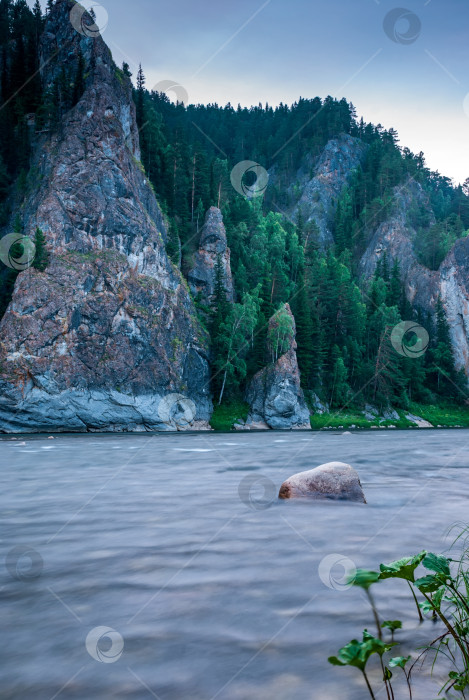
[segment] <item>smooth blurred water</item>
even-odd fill
[[[0,576],[2,634],[1,699],[156,698],[160,700],[361,700],[367,696],[358,671],[331,667],[326,658],[365,628],[374,629],[368,606],[359,589],[338,590],[323,583],[317,569],[326,556],[337,554],[367,569],[425,548],[441,552],[449,545],[444,533],[454,522],[468,520],[469,438],[468,430],[389,431],[348,433],[182,434],[42,437],[0,440],[0,511],[2,556],[8,559],[10,573],[3,565]],[[335,460],[348,462],[358,470],[369,504],[289,501],[256,502],[263,490],[253,485],[249,502],[245,477],[264,475],[278,486],[293,473]],[[430,622],[419,629],[406,584],[389,581],[375,588],[382,619],[403,619],[406,654],[435,633]],[[101,663],[91,657],[85,644],[89,631],[98,626],[113,628],[124,640],[124,653],[113,663]],[[413,698],[425,700],[436,696],[437,680],[418,674]],[[28,557],[18,557],[25,545],[38,552],[28,579]],[[338,565],[325,578],[323,562],[321,570],[327,584],[335,586],[344,570]],[[396,700],[407,696],[396,682]],[[106,655],[107,650],[105,638],[98,647]]]

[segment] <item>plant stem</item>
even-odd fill
[[[388,684],[388,682],[385,675],[385,670],[382,657],[380,654],[380,659],[381,667],[383,675],[383,682],[384,680],[388,700],[391,700]]]
[[[392,692],[391,681],[388,681],[386,677],[386,673],[384,669],[383,658],[380,653],[379,659],[381,663],[381,669],[383,673],[383,678],[384,684],[386,687],[386,691],[388,698],[388,700],[392,700],[393,697],[394,699],[394,693]],[[389,693],[389,691],[391,691],[392,697],[392,699]]]
[[[410,696],[410,700],[412,700],[413,696],[412,695],[412,690],[409,675],[406,673],[405,669],[403,669],[406,679],[409,691]]]
[[[459,647],[462,653],[465,664],[469,666],[469,657],[467,651],[464,647],[456,632],[451,624],[440,610],[437,610],[437,613],[453,637],[455,641]],[[424,596],[431,605],[432,602],[427,594],[423,593]]]
[[[375,696],[372,689],[365,671],[363,670],[362,672],[368,689],[371,697],[374,700],[376,700]]]
[[[465,600],[458,590],[454,585],[449,585],[449,587],[456,595],[461,601],[463,605],[467,612],[469,612],[469,608]]]
[[[409,581],[407,582],[412,593],[417,609],[419,617],[419,619],[421,623],[424,621],[418,601],[414,590],[413,587]]]
[[[382,631],[380,623],[378,614],[374,600],[371,593],[368,588],[367,590],[366,588],[366,593],[370,603],[373,613],[378,633],[378,637],[381,641],[382,639]]]

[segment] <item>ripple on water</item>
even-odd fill
[[[351,441],[324,431],[304,438],[277,438],[275,433],[245,433],[220,444],[220,435],[165,434],[147,442],[132,434],[117,437],[61,436],[58,450],[45,451],[45,438],[36,437],[25,445],[0,442],[0,457],[7,468],[0,470],[0,506],[4,554],[20,544],[34,548],[44,562],[40,578],[18,581],[4,570],[0,579],[2,615],[5,625],[0,683],[4,696],[16,700],[28,697],[49,700],[68,682],[66,694],[72,699],[144,698],[149,693],[129,668],[162,700],[206,700],[217,695],[217,700],[294,700],[331,699],[364,700],[364,690],[358,673],[329,667],[326,658],[373,623],[366,602],[356,588],[340,592],[322,583],[318,571],[323,558],[336,553],[367,569],[425,548],[442,552],[448,546],[443,534],[454,522],[467,520],[468,431],[408,432],[355,433]],[[345,461],[357,467],[369,504],[275,502],[260,510],[237,492],[244,472],[259,472],[278,485],[290,475],[329,461]],[[403,619],[407,653],[427,641],[425,626],[415,630],[413,603],[406,588],[391,580],[375,592],[382,617]],[[86,653],[85,640],[90,629],[104,624],[124,637],[126,657],[112,665],[98,664]],[[426,678],[414,695],[416,700],[437,696],[436,686]],[[127,464],[112,456],[111,449],[137,450]],[[25,653],[34,640],[34,653]]]

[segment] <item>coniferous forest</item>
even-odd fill
[[[417,13],[385,3],[314,0],[210,3],[107,0],[0,0],[0,521],[2,525],[1,616],[6,620],[0,698],[208,700],[469,698],[469,527],[466,520],[469,468],[469,177],[465,180],[463,111],[469,118],[469,95],[463,74],[468,3],[420,3]],[[206,95],[302,95],[292,104],[191,104],[190,89]],[[369,124],[350,101],[353,97],[372,115],[398,115],[399,123]],[[348,76],[349,95],[327,95],[330,90]],[[189,75],[186,86],[167,79],[163,71]],[[428,166],[446,167],[461,185]]]
[[[221,269],[217,271],[216,302],[208,309],[196,298],[200,318],[210,334],[214,402],[242,401],[247,382],[269,359],[266,355],[267,320],[287,301],[296,318],[299,367],[303,389],[334,408],[364,404],[367,400],[380,407],[393,406],[407,407],[410,402],[464,401],[465,378],[455,370],[447,322],[439,299],[436,308],[436,321],[410,305],[405,296],[399,263],[381,259],[371,282],[361,279],[358,263],[376,228],[390,215],[396,188],[412,178],[421,185],[428,198],[434,217],[423,207],[415,207],[407,216],[417,233],[414,247],[421,265],[436,271],[455,241],[469,230],[469,185],[454,187],[450,179],[427,169],[423,152],[416,154],[401,146],[396,131],[364,122],[346,99],[300,99],[294,105],[243,107],[173,103],[166,94],[148,89],[142,68],[133,79],[143,165],[169,223],[167,251],[174,264],[188,273],[207,209],[212,205],[221,208],[228,238],[235,291],[235,304],[228,304]],[[38,1],[31,11],[24,0],[0,0],[0,73],[2,107],[0,113],[0,223],[21,232],[21,217],[11,222],[12,207],[20,202],[29,172],[31,144],[37,131],[59,129],[61,116],[78,102],[84,88],[83,63],[71,74],[66,66],[47,93],[40,84],[38,48],[44,21]],[[330,221],[335,242],[327,251],[320,248],[316,223],[284,215],[295,194],[295,178],[307,152],[313,163],[330,140],[343,134],[358,138],[366,145],[366,155],[341,193]],[[402,320],[414,320],[429,330],[430,348],[420,359],[401,357],[390,350],[389,331]],[[249,199],[237,193],[230,183],[230,173],[235,164],[246,159],[258,162],[273,175],[264,197]],[[6,310],[17,272],[4,268],[1,273],[0,309]],[[48,264],[42,231],[37,231],[38,265]],[[32,113],[36,117],[33,131],[27,121]],[[131,76],[128,64],[121,69]]]

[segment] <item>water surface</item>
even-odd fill
[[[387,431],[344,433],[173,434],[34,437],[0,440],[0,504],[2,557],[10,563],[0,571],[2,635],[1,697],[8,700],[30,698],[37,700],[110,698],[176,700],[362,700],[367,696],[357,671],[330,667],[326,658],[366,627],[374,628],[366,601],[358,589],[338,590],[343,570],[340,565],[324,574],[324,558],[334,554],[367,568],[426,548],[442,552],[448,543],[443,534],[454,522],[468,519],[469,430]],[[358,470],[369,504],[283,502],[262,500],[263,489],[242,479],[264,476],[276,489],[291,474],[334,460],[349,462]],[[375,590],[384,619],[402,617],[409,651],[433,634],[431,625],[418,629],[406,584],[387,582]],[[97,644],[102,655],[118,653],[114,663],[100,663],[87,652],[86,636],[97,626],[116,630],[113,648],[106,637]],[[413,696],[418,700],[436,697],[435,682],[423,676]],[[29,558],[19,556],[24,546],[34,549],[32,570],[28,572]],[[17,569],[11,566],[17,551]],[[119,638],[125,645],[119,656]]]

